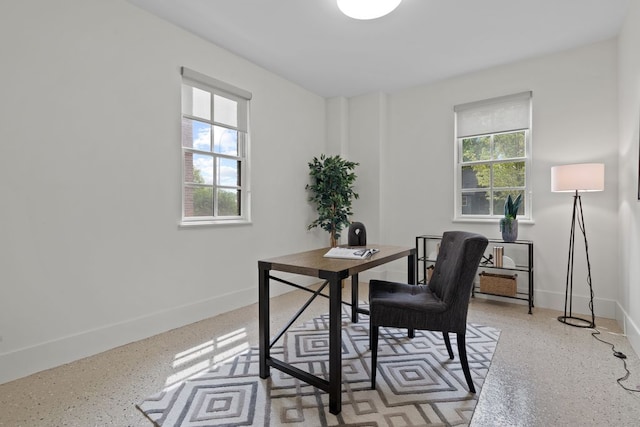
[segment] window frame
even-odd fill
[[[507,162],[524,161],[524,186],[520,188],[524,199],[523,203],[524,211],[518,215],[518,219],[524,222],[533,222],[532,196],[533,190],[531,177],[532,163],[532,136],[533,132],[532,113],[533,107],[532,92],[523,92],[517,94],[479,101],[454,107],[454,221],[463,222],[496,222],[505,215],[503,210],[494,211],[493,191],[506,191],[494,186],[493,165]],[[458,112],[466,108],[477,106],[487,107],[493,104],[499,104],[503,101],[516,100],[522,98],[528,101],[528,127],[517,126],[512,128],[505,128],[486,133],[459,136]],[[490,185],[483,190],[489,192],[491,196],[489,203],[489,214],[463,214],[462,210],[464,202],[463,195],[468,189],[462,188],[463,182],[463,167],[476,164],[488,164],[491,172]],[[524,157],[514,157],[506,159],[495,159],[493,153],[495,135],[514,133],[525,131],[524,145]],[[483,137],[488,135],[491,139],[491,158],[487,160],[471,161],[463,162],[463,140],[471,138]]]
[[[250,159],[250,133],[249,129],[250,117],[250,105],[251,93],[244,90],[192,70],[182,66],[181,71],[181,135],[180,139],[181,165],[181,218],[179,224],[183,226],[206,225],[243,224],[251,222]],[[210,126],[212,134],[215,128],[229,129],[237,133],[237,151],[234,155],[216,152],[213,141],[210,150],[203,150],[196,147],[187,147],[183,142],[184,120],[195,121]],[[187,188],[212,188],[213,216],[186,216]],[[189,154],[211,156],[213,163],[213,175],[211,184],[200,184],[187,180],[187,164]],[[210,120],[185,111],[185,103],[184,96],[185,86],[200,89],[210,94]],[[216,95],[237,103],[237,122],[235,126],[231,124],[219,122],[215,120],[214,104]],[[218,208],[218,190],[239,190],[239,215],[216,215]],[[238,185],[228,185],[220,181],[218,166],[220,159],[229,159],[237,162],[238,172]]]

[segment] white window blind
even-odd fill
[[[252,98],[252,93],[248,91],[182,66],[181,70],[183,82],[200,89],[205,92],[209,92],[214,94],[215,107],[223,107],[215,109],[218,113],[213,119],[213,121],[236,129],[243,132],[248,132],[248,103]],[[208,99],[204,99],[199,104],[197,99],[192,99],[192,95],[187,92],[183,94],[183,111],[189,111],[190,108],[196,108],[196,105],[202,105],[202,108],[207,108],[210,103]],[[229,116],[228,112],[237,109],[237,115],[235,121],[221,119]],[[234,100],[237,104],[233,106],[228,104]]]
[[[454,107],[457,118],[457,137],[459,138],[477,135],[490,134],[530,128],[531,116],[530,102],[531,98],[531,91],[511,95],[464,104]]]

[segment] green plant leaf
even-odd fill
[[[353,185],[357,177],[353,171],[359,163],[347,161],[338,155],[326,157],[323,153],[320,158],[314,157],[312,161],[308,163],[311,183],[306,185],[305,189],[310,193],[308,200],[316,205],[318,216],[307,228],[319,227],[327,231],[338,239],[342,229],[349,225],[349,216],[353,214],[351,209],[352,205],[352,199],[358,199],[359,195],[353,190]]]
[[[510,194],[509,194],[505,203],[504,210],[504,217],[509,218],[516,219],[522,200],[522,194],[519,194],[514,202]]]

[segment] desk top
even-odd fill
[[[259,268],[263,270],[275,270],[316,277],[327,279],[336,277],[341,279],[392,261],[415,254],[415,248],[385,245],[369,244],[365,248],[376,248],[380,251],[366,259],[360,260],[329,258],[323,256],[331,248],[329,247],[277,257],[259,261]]]

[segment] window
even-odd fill
[[[514,199],[521,194],[523,200],[518,213],[523,219],[531,219],[530,157],[531,149],[531,92],[526,92],[457,106],[453,109],[455,114],[456,148],[456,190],[455,219],[489,219],[502,217],[504,213],[504,204],[509,194]]]
[[[182,136],[181,140],[183,169],[182,224],[205,224],[245,222],[250,221],[248,173],[248,104],[252,94],[184,67],[182,71]]]

